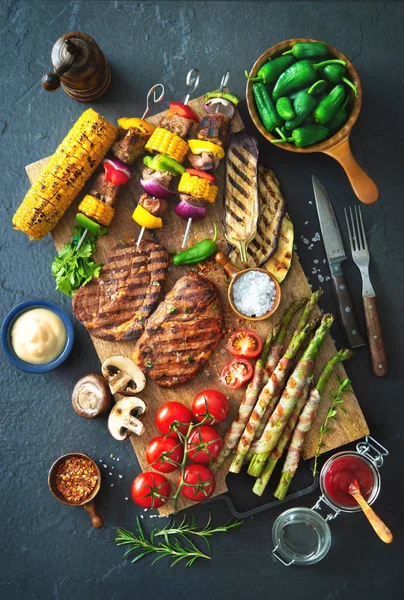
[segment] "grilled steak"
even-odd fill
[[[109,341],[137,339],[142,333],[145,321],[154,310],[160,299],[168,265],[168,254],[164,247],[152,241],[143,241],[137,248],[135,239],[121,242],[112,248],[111,253],[106,260],[100,276],[78,290],[73,299],[73,309],[77,318],[87,329],[91,335]]]
[[[144,332],[136,344],[133,359],[157,384],[163,387],[173,387],[187,382],[195,376],[209,357],[220,339],[222,326],[222,308],[215,286],[209,280],[195,273],[191,273],[179,279],[152,316],[147,321]]]

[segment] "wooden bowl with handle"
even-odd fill
[[[345,171],[355,194],[362,203],[371,204],[377,200],[379,195],[378,188],[374,182],[359,165],[352,154],[350,147],[350,137],[351,131],[360,113],[362,102],[362,88],[359,76],[352,64],[342,53],[335,48],[327,44],[331,56],[345,61],[349,79],[356,85],[358,93],[350,102],[351,110],[350,116],[344,126],[338,132],[328,139],[319,143],[310,146],[299,148],[290,143],[278,144],[278,147],[291,152],[306,154],[317,152],[321,152],[337,160]],[[280,56],[284,51],[289,50],[296,42],[316,42],[320,40],[306,38],[295,38],[278,43],[267,50],[258,58],[249,75],[255,77],[258,71],[269,59]],[[246,96],[249,113],[255,125],[262,135],[269,141],[276,139],[273,135],[266,130],[262,123],[258,113],[253,95],[253,82],[247,81]],[[319,57],[318,62],[327,58]]]

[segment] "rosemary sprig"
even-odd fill
[[[330,431],[329,421],[336,418],[338,413],[338,406],[343,404],[344,401],[343,394],[346,389],[352,382],[347,378],[343,381],[339,380],[339,388],[335,394],[331,391],[332,402],[325,419],[323,423],[320,428],[320,435],[318,444],[315,453],[313,469],[313,476],[318,472],[318,461],[320,450],[324,445],[323,439],[325,434]],[[341,410],[344,410],[342,406],[341,406]]]
[[[212,536],[214,533],[225,532],[240,526],[243,522],[237,519],[232,519],[223,525],[215,527],[211,527],[211,515],[209,514],[208,522],[203,529],[199,529],[193,516],[188,523],[185,516],[180,524],[176,525],[175,519],[171,520],[162,530],[155,529],[150,533],[150,538],[147,538],[142,529],[138,516],[137,521],[138,535],[123,529],[118,529],[117,532],[116,542],[117,546],[130,545],[130,548],[125,552],[124,557],[133,551],[141,550],[132,560],[133,563],[150,554],[156,553],[157,555],[152,564],[165,556],[170,556],[173,560],[171,567],[184,560],[186,567],[190,567],[197,559],[202,558],[210,560],[211,558],[210,554],[211,548],[207,538]],[[206,554],[199,550],[191,539],[191,535],[198,536],[205,540],[209,552]],[[164,542],[154,540],[159,536],[164,536]],[[181,541],[175,536],[179,536],[183,539]]]

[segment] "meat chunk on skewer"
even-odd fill
[[[194,123],[193,119],[189,119],[176,114],[171,115],[164,115],[160,120],[158,126],[184,139],[189,133]]]
[[[201,120],[198,127],[197,138],[203,140],[209,141],[223,147],[226,145],[227,138],[229,131],[231,119],[227,116],[221,113],[211,113],[204,116]]]
[[[185,194],[180,194],[179,196],[181,201],[184,201],[191,205],[195,207],[203,207],[207,206],[208,202],[205,200],[201,198],[195,198],[189,195]]]
[[[193,168],[204,171],[215,171],[217,168],[220,161],[216,158],[212,152],[203,152],[200,154],[193,154],[190,150],[187,155],[187,159]]]
[[[112,206],[116,203],[120,189],[119,186],[107,181],[105,176],[105,172],[101,172],[96,178],[89,192],[89,194],[108,204]]]
[[[138,204],[141,206],[151,214],[157,217],[161,217],[166,211],[168,207],[168,202],[162,199],[154,198],[144,193],[140,198]]]
[[[162,171],[156,170],[147,167],[142,170],[142,180],[150,180],[156,181],[162,184],[163,186],[168,188],[172,179],[172,175],[166,171]]]

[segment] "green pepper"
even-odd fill
[[[271,140],[271,142],[276,144],[288,142],[293,143],[298,147],[303,147],[311,145],[321,141],[328,137],[330,133],[328,127],[321,125],[306,125],[306,126],[298,128],[292,131],[292,135],[285,140],[283,139]]]
[[[321,79],[316,82],[311,87],[307,87],[302,90],[307,92],[310,90],[312,95],[317,97],[321,95],[327,89],[328,85],[327,81]],[[288,96],[293,102],[299,92],[295,92]]]
[[[319,87],[322,87],[323,80],[319,80],[312,85],[307,91],[299,91],[297,94],[293,105],[296,117],[288,121],[284,124],[288,130],[294,130],[307,118],[317,105],[318,101],[319,100],[312,95]]]
[[[283,125],[283,121],[277,112],[274,104],[268,93],[264,83],[253,83],[253,92],[257,109],[264,127],[270,132]]]
[[[98,236],[102,236],[108,234],[108,228],[100,225],[82,213],[77,213],[76,218],[77,223],[82,227],[87,230],[91,233]]]
[[[282,56],[271,60],[271,59],[260,68],[257,73],[257,77],[250,77],[247,71],[244,72],[248,80],[255,82],[260,82],[265,84],[270,83],[274,83],[285,69],[287,69],[294,61],[293,56]]]
[[[280,117],[286,121],[294,119],[296,115],[291,101],[288,97],[282,97],[277,100],[276,105],[276,109]]]
[[[326,44],[322,42],[298,42],[289,50],[283,53],[283,56],[292,54],[296,58],[301,59],[313,57],[326,56],[329,52],[328,48]]]
[[[348,118],[348,112],[346,108],[349,101],[349,96],[348,96],[343,104],[337,111],[334,116],[329,122],[327,126],[332,134],[333,134],[340,130],[346,122]]]
[[[337,111],[343,103],[345,98],[345,89],[343,85],[339,84],[333,88],[329,94],[318,104],[313,114],[315,122],[325,125],[331,120]]]
[[[217,91],[213,91],[206,94],[205,94],[204,98],[204,102],[205,102],[210,99],[215,98],[221,98],[230,102],[234,105],[237,106],[239,102],[238,98],[232,94],[228,92]]]
[[[349,86],[354,92],[355,96],[357,96],[358,92],[356,87],[353,82],[352,82],[344,76],[346,70],[344,66],[339,64],[332,64],[324,67],[322,71],[322,76],[330,82],[336,84],[343,82]]]
[[[185,167],[179,163],[175,160],[171,158],[161,154],[157,154],[154,156],[145,156],[143,160],[144,164],[151,169],[156,170],[168,172],[174,176],[182,174],[186,171]]]
[[[316,71],[329,64],[333,64],[334,63],[346,65],[345,61],[337,59],[333,59],[314,64],[311,64],[309,60],[305,60],[299,61],[289,67],[281,74],[276,83],[272,94],[275,101],[281,97],[312,84],[316,81],[317,77]]]
[[[216,244],[217,236],[217,227],[215,222],[214,225],[214,236],[212,240],[208,238],[201,241],[187,249],[177,254],[173,258],[173,262],[175,265],[194,264],[201,262],[205,260],[217,252],[218,249]]]

